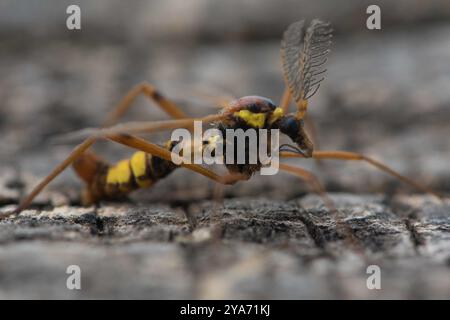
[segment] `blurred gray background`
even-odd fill
[[[0,0],[0,205],[11,206],[68,154],[74,144],[54,145],[51,137],[98,124],[132,86],[147,80],[177,102],[190,114],[198,116],[218,111],[211,102],[194,94],[199,91],[219,95],[264,95],[278,102],[284,89],[279,52],[280,35],[294,20],[318,18],[330,21],[336,31],[326,79],[310,103],[309,114],[315,123],[321,149],[338,149],[361,152],[382,160],[397,170],[445,194],[450,190],[450,1],[442,0],[355,1],[201,0],[130,1]],[[362,163],[324,161],[321,166],[306,160],[290,161],[315,172],[329,191],[351,193],[336,199],[361,246],[383,267],[385,291],[369,291],[365,286],[367,260],[347,250],[347,242],[340,240],[328,215],[306,195],[308,188],[295,177],[283,175],[257,177],[226,189],[226,196],[232,198],[223,211],[223,243],[204,244],[211,232],[191,234],[184,213],[200,214],[200,225],[208,227],[211,207],[200,201],[211,199],[212,184],[202,177],[181,169],[149,190],[138,191],[121,207],[105,205],[98,209],[73,207],[53,208],[49,205],[79,204],[80,183],[69,169],[36,200],[34,210],[2,224],[0,235],[0,298],[26,297],[90,298],[94,297],[149,298],[411,298],[448,297],[449,236],[448,211],[420,196],[411,196],[392,206],[389,197],[394,193],[415,193],[412,189]],[[83,292],[68,292],[64,286],[66,265],[81,262],[87,286]],[[168,118],[142,97],[124,120],[154,120]],[[109,143],[99,143],[95,149],[112,162],[130,155],[132,151]],[[80,4],[82,31],[71,31],[66,28],[66,7],[71,4]],[[367,5],[380,5],[382,30],[366,30]],[[169,133],[153,136],[155,142],[164,142]],[[357,197],[358,193],[381,193],[375,196]],[[261,198],[253,202],[244,196]]]

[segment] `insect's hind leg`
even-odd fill
[[[171,117],[175,119],[179,119],[188,118],[184,111],[173,102],[160,93],[154,86],[148,83],[144,82],[133,88],[126,94],[118,105],[107,115],[105,120],[103,124],[104,127],[113,125],[117,123],[117,122],[131,106],[136,97],[142,94],[144,95],[156,103],[157,106],[165,112]]]
[[[94,144],[95,138],[91,137],[86,139],[80,144],[74,148],[67,158],[53,169],[51,173],[44,178],[31,192],[27,197],[23,199],[17,208],[13,211],[2,216],[3,217],[19,213],[28,207],[36,196],[55,178],[77,159],[81,155],[90,147]]]

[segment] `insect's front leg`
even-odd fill
[[[383,163],[365,155],[353,152],[341,151],[314,151],[312,155],[312,159],[331,159],[349,161],[363,161],[388,174],[423,192],[431,194],[436,197],[441,201],[443,197],[436,192],[429,188],[399,173],[393,169]],[[289,152],[281,152],[279,157],[290,158],[303,158],[303,156],[301,155]]]

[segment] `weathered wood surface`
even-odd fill
[[[73,145],[51,145],[49,137],[101,123],[104,116],[129,88],[143,80],[152,82],[194,116],[217,111],[209,103],[192,95],[192,87],[199,86],[219,93],[222,88],[237,96],[257,94],[278,100],[283,89],[277,34],[298,14],[331,18],[338,32],[330,59],[327,79],[311,103],[309,113],[316,123],[321,149],[339,149],[362,152],[383,160],[399,171],[447,195],[450,190],[450,83],[448,33],[448,2],[435,0],[417,6],[397,4],[384,19],[383,31],[375,33],[361,30],[365,16],[357,17],[354,12],[366,10],[354,1],[338,10],[326,10],[328,2],[310,7],[302,1],[279,6],[277,1],[251,2],[240,10],[213,10],[221,16],[198,16],[197,12],[210,12],[209,1],[197,1],[199,8],[174,8],[183,11],[187,20],[172,19],[144,2],[132,2],[128,16],[141,12],[134,20],[114,11],[110,1],[91,6],[81,33],[68,37],[57,12],[64,12],[63,4],[54,7],[54,11],[36,4],[32,20],[26,13],[8,16],[8,10],[0,10],[0,136],[0,212],[13,208],[21,197],[59,161],[67,155]],[[215,212],[214,221],[220,221],[220,227],[211,222],[212,185],[202,177],[180,170],[151,189],[132,195],[131,201],[120,204],[105,203],[98,208],[79,208],[79,184],[69,169],[38,197],[32,209],[17,217],[0,222],[0,298],[450,298],[450,206],[448,198],[441,204],[426,195],[415,195],[411,189],[363,164],[325,162],[320,166],[308,161],[293,161],[316,173],[332,193],[343,221],[337,230],[336,221],[297,178],[281,174],[254,179],[227,189],[225,207]],[[160,119],[165,116],[140,98],[126,119]],[[80,265],[82,272],[82,291],[66,290],[66,267],[72,264]],[[382,267],[381,290],[368,290],[366,269],[371,263]],[[95,148],[112,162],[130,154],[129,150],[102,143]],[[436,25],[423,24],[436,14],[435,3],[443,3]],[[235,29],[224,32],[224,26],[216,22],[225,21]],[[164,141],[168,134],[155,136],[154,141]],[[237,44],[226,37],[246,39]],[[406,27],[400,23],[410,18],[412,24]],[[15,0],[8,8],[19,10]]]
[[[353,236],[337,231],[335,218],[330,216],[314,195],[285,202],[248,198],[228,200],[214,215],[221,224],[211,224],[211,203],[205,202],[193,204],[184,208],[161,205],[109,205],[98,208],[61,207],[53,210],[27,210],[20,217],[0,222],[0,298],[281,298],[450,298],[450,226],[448,214],[450,203],[440,204],[426,196],[403,196],[388,200],[380,196],[360,196],[337,194],[333,196],[343,221]],[[82,290],[71,291],[66,288],[66,267],[73,264],[80,266],[82,273]],[[367,275],[366,270],[369,265],[378,265],[381,269],[381,290],[369,290],[366,285]],[[197,218],[197,228],[192,232],[185,213]]]

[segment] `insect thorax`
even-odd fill
[[[229,171],[234,172],[238,172],[250,176],[261,169],[260,152],[266,155],[270,155],[271,145],[271,134],[272,124],[284,115],[281,108],[277,108],[270,100],[262,97],[254,96],[247,96],[230,103],[230,108],[234,108],[232,113],[223,121],[217,123],[216,128],[221,132],[223,139],[223,154],[224,162]],[[260,150],[261,146],[266,150]]]

